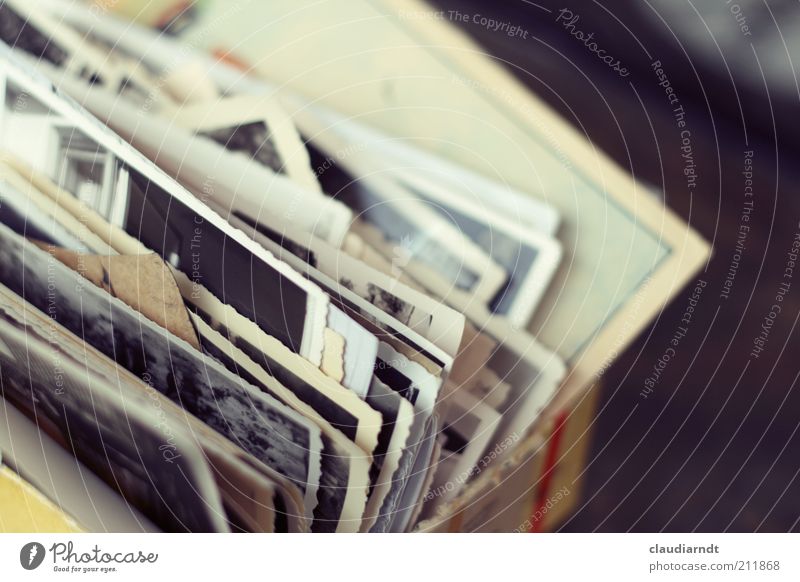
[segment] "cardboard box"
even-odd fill
[[[454,515],[428,520],[419,525],[417,531],[436,532],[537,532],[554,531],[580,506],[584,493],[585,471],[590,455],[593,430],[599,396],[599,387],[588,392],[571,408],[557,416],[547,431],[541,431],[544,437],[534,434],[521,444],[512,461],[504,462],[502,471],[482,488],[469,487],[463,496],[470,499]]]

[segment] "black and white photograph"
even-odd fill
[[[304,492],[309,516],[313,510],[319,485],[321,441],[318,427],[243,381],[152,322],[136,314],[121,302],[90,283],[46,252],[21,241],[2,226],[2,283],[27,299],[40,310],[48,310],[51,318],[137,376],[150,378],[156,389],[288,479]],[[16,273],[5,266],[21,263],[23,255],[26,260],[22,272]]]

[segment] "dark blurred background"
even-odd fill
[[[663,190],[666,203],[713,244],[713,255],[706,271],[697,275],[709,282],[693,328],[703,332],[688,335],[649,400],[637,396],[680,319],[691,291],[685,289],[605,376],[582,489],[584,498],[560,531],[800,531],[800,394],[796,388],[800,364],[800,334],[796,331],[800,301],[800,267],[797,271],[759,357],[746,362],[781,284],[791,243],[799,230],[798,159],[800,152],[800,95],[794,62],[800,65],[800,3],[796,0],[659,0],[613,1],[435,0],[440,7],[518,24],[530,33],[527,40],[492,31],[470,21],[458,24],[533,90],[637,178]],[[686,112],[699,178],[694,194],[687,191],[680,151],[680,131],[652,65],[660,60]],[[718,296],[734,259],[743,207],[745,151],[753,151],[753,210],[728,300]],[[574,29],[594,34],[594,41],[628,68],[627,78],[614,72],[557,20],[563,8],[578,16]]]

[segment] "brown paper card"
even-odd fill
[[[200,345],[179,290],[170,270],[159,256],[154,253],[139,255],[112,255],[108,256],[82,254],[39,242],[34,243],[96,285],[102,288],[151,320],[199,350]]]

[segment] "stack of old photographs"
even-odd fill
[[[252,78],[169,40],[70,3],[5,0],[0,6],[0,88],[4,95],[0,124],[0,353],[4,405],[32,421],[56,449],[66,449],[103,489],[105,520],[88,515],[78,499],[73,517],[82,526],[198,531],[400,532],[441,511],[488,463],[498,463],[531,428],[565,376],[564,364],[524,330],[559,265],[558,214],[547,204],[449,163],[294,95],[275,101],[268,80]],[[36,467],[7,434],[0,449],[32,483]]]

